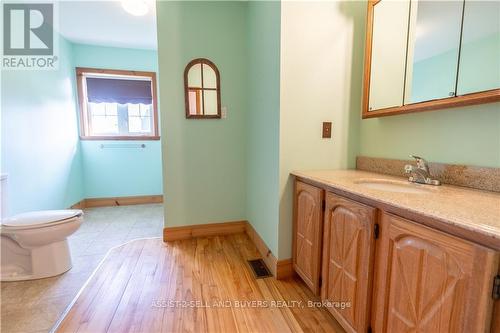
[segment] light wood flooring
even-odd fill
[[[73,264],[72,269],[61,275],[49,278],[28,281],[8,282],[0,282],[0,333],[45,333],[49,332],[58,319],[111,248],[125,243],[134,239],[150,237],[161,237],[164,224],[163,205],[159,204],[110,207],[84,209],[84,221],[81,227],[72,235],[68,238]]]
[[[81,293],[56,330],[60,332],[218,332],[344,332],[325,309],[318,306],[309,306],[308,301],[319,301],[298,278],[280,281],[273,278],[255,279],[246,260],[260,257],[258,251],[245,233],[226,236],[200,238],[166,243],[159,239],[136,240],[112,250]]]

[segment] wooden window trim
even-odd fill
[[[78,99],[80,122],[80,140],[145,140],[160,140],[159,128],[158,127],[158,109],[156,72],[139,71],[104,69],[77,67],[76,70],[76,79],[77,83]],[[151,80],[152,98],[153,135],[130,135],[100,136],[88,135],[89,131],[89,122],[87,105],[86,90],[84,78],[85,74],[99,74],[110,75],[131,76],[148,78]]]
[[[418,112],[438,110],[441,109],[498,102],[500,101],[500,89],[494,89],[450,97],[408,104],[396,107],[392,107],[369,111],[369,95],[371,67],[372,45],[374,6],[382,0],[368,0],[366,32],[363,90],[362,115],[363,119],[396,115]]]

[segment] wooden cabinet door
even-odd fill
[[[323,250],[322,286],[321,295],[328,309],[347,332],[367,332],[370,318],[372,275],[374,247],[374,229],[376,218],[376,209],[344,198],[327,192],[326,197]]]
[[[293,264],[294,269],[309,287],[317,296],[319,293],[320,267],[321,255],[323,212],[322,208],[324,193],[322,189],[304,183],[296,180],[295,187],[294,205]]]
[[[499,253],[495,251],[389,214],[384,214],[380,225],[381,235],[378,245],[375,272],[373,327],[375,332],[489,332],[493,304],[492,293],[493,280],[498,271]]]

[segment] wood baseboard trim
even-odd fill
[[[97,207],[122,206],[144,204],[163,203],[163,195],[148,195],[146,196],[136,196],[120,197],[98,198],[87,198],[82,200],[71,206],[72,209],[79,209]]]
[[[216,223],[205,224],[174,227],[165,227],[163,230],[163,241],[165,242],[189,239],[199,237],[203,237],[223,235],[238,233],[246,233],[250,239],[254,243],[262,258],[273,275],[278,279],[285,279],[293,276],[293,270],[292,259],[288,259],[278,260],[260,236],[248,221],[243,220],[241,221],[235,221]]]
[[[276,273],[276,277],[278,280],[285,279],[292,277],[294,274],[292,259],[290,258],[288,259],[278,260],[277,264]]]
[[[70,205],[70,209],[82,209],[86,208],[85,205],[85,199],[83,199],[79,201],[78,202],[71,206]]]
[[[188,239],[198,237],[202,237],[240,233],[245,232],[245,226],[247,225],[247,221],[231,221],[229,222],[215,223],[196,225],[183,226],[175,227],[165,227],[163,230],[163,240],[164,242]]]
[[[277,265],[278,261],[269,248],[260,236],[248,221],[246,225],[245,231],[250,239],[254,244],[261,255],[265,263],[270,270],[273,276],[277,277]]]

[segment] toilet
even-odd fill
[[[83,221],[83,212],[79,210],[52,210],[28,212],[4,218],[5,213],[6,189],[7,175],[1,175],[1,184],[2,218],[0,226],[1,274],[0,281],[18,281],[45,278],[61,274],[69,270],[72,266],[70,251],[67,238],[79,228]]]

